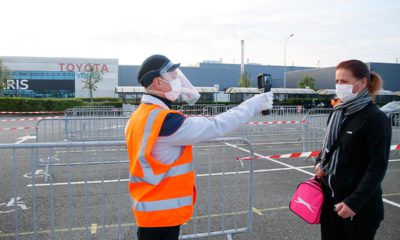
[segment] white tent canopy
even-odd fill
[[[277,94],[316,94],[316,92],[315,91],[311,89],[293,88],[272,88],[271,91],[272,93]],[[225,90],[226,95],[227,94],[256,94],[260,93],[258,88],[252,88],[236,87],[232,87]]]
[[[321,89],[316,92],[320,95],[334,95],[336,94],[336,90],[334,89]]]
[[[335,95],[336,93],[335,89],[321,89],[317,91],[318,94],[323,95]],[[396,95],[396,93],[392,92],[393,91],[387,90],[382,89],[378,91],[377,95],[382,96],[391,96]],[[398,95],[398,92],[397,94]]]
[[[144,87],[138,86],[119,86],[115,87],[115,93],[127,93],[125,94],[134,93],[145,93],[145,91]],[[215,87],[195,87],[196,90],[200,93],[217,93],[219,92],[217,88]]]
[[[385,96],[392,96],[397,94],[393,92],[393,91],[381,89],[381,90],[378,91],[377,95],[383,96],[387,95]]]
[[[116,86],[115,89],[115,93],[143,93],[145,92],[144,87],[137,86],[133,87],[135,86]]]

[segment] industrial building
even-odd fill
[[[139,65],[119,65],[117,59],[77,58],[20,57],[0,57],[3,64],[12,70],[12,79],[7,80],[7,87],[2,93],[7,96],[36,97],[56,97],[60,98],[81,97],[88,97],[88,90],[83,88],[82,82],[91,66],[103,73],[103,80],[97,85],[97,89],[94,93],[94,97],[113,97],[133,95],[139,98],[143,90],[138,91],[139,84],[136,77]],[[239,81],[241,70],[241,64],[228,64],[217,61],[204,61],[195,66],[181,66],[182,70],[195,87],[202,93],[203,100],[210,101],[217,99],[226,102],[226,94],[233,94],[230,88],[239,87]],[[314,78],[317,89],[334,89],[335,68],[313,68],[301,66],[286,66],[286,88],[298,88],[297,83],[303,76],[308,75]],[[257,87],[257,75],[264,73],[271,74],[273,87],[277,90],[284,87],[284,66],[268,65],[246,63],[243,70],[251,76],[253,89]],[[384,89],[393,92],[400,91],[400,64],[376,63],[367,63],[371,70],[380,74],[384,80]],[[285,99],[284,91],[279,90],[279,99]],[[234,99],[245,99],[246,97],[241,96]],[[179,58],[173,61],[179,63]]]
[[[316,89],[335,89],[335,67],[328,67],[326,68],[317,68],[298,70],[288,71],[286,74],[287,87],[292,88],[298,87],[298,83],[305,75],[312,77],[315,81],[315,85]],[[378,73],[382,78],[384,82],[383,89],[395,92],[400,91],[400,64],[390,63],[383,63],[369,62],[371,63],[366,63],[369,69],[374,72]]]

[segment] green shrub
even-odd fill
[[[49,99],[51,98],[46,99],[40,98],[41,99],[35,98],[14,98],[4,97],[0,99],[0,111],[26,112],[35,111],[63,111],[66,109],[71,108],[75,106],[80,106],[84,105],[84,101],[77,99]]]
[[[96,97],[98,98],[93,98],[93,102],[115,102],[121,100],[117,98],[107,97]],[[81,100],[85,102],[91,103],[91,99],[89,98],[78,98]]]
[[[117,108],[122,108],[122,101],[112,101],[107,102],[93,102],[93,103],[91,102],[85,103],[85,106],[113,106]]]

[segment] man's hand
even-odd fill
[[[354,211],[343,202],[341,202],[337,204],[336,203],[334,211],[336,211],[338,215],[344,219],[351,218],[355,216],[357,214]]]
[[[325,171],[321,168],[320,163],[319,163],[315,166],[314,170],[314,173],[319,177],[321,178],[322,177],[326,175]]]

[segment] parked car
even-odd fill
[[[392,125],[395,126],[400,126],[400,101],[394,101],[385,105],[380,108],[392,121]]]

